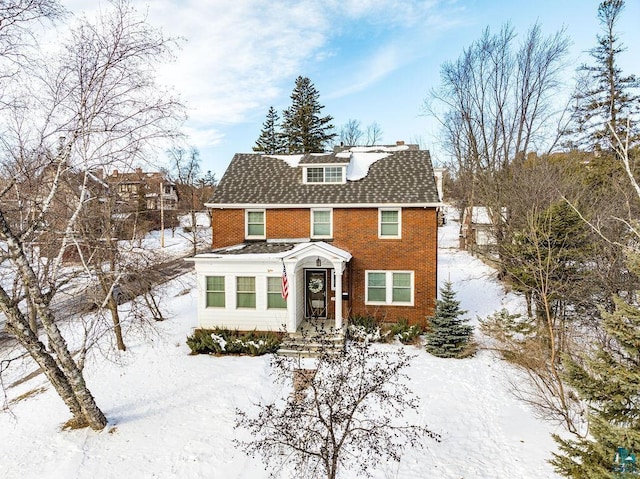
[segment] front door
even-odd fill
[[[305,316],[308,318],[327,318],[327,270],[305,270]]]

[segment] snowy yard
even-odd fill
[[[195,326],[195,284],[192,274],[166,285],[166,303],[171,305],[171,319],[159,324],[160,334],[129,339],[129,351],[117,357],[96,354],[86,367],[89,386],[109,420],[110,427],[99,433],[88,430],[61,432],[60,427],[69,417],[66,407],[40,376],[7,391],[10,409],[0,413],[0,479],[49,478],[168,478],[265,479],[269,476],[258,459],[250,459],[231,442],[237,433],[233,428],[235,408],[248,409],[253,402],[287,392],[277,390],[270,378],[269,358],[190,356],[184,340]],[[412,387],[421,399],[420,421],[442,436],[440,444],[426,438],[421,449],[407,450],[400,464],[390,464],[375,473],[376,479],[411,479],[415,478],[474,479],[505,478],[540,479],[557,477],[547,462],[554,445],[550,435],[555,427],[536,419],[532,411],[509,393],[510,367],[488,351],[480,351],[475,357],[463,360],[434,358],[419,348],[409,347],[418,356],[409,371]],[[520,299],[504,292],[493,276],[492,270],[480,261],[456,249],[458,224],[450,221],[440,231],[439,282],[451,280],[462,308],[473,318],[486,315],[504,307],[514,311],[522,307]],[[47,390],[18,401],[11,400],[43,386]],[[344,472],[341,477],[355,479],[357,474]],[[178,293],[190,288],[188,295]]]

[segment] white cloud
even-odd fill
[[[148,4],[143,0],[133,0],[138,9],[147,13],[151,24],[160,28],[166,35],[185,38],[176,54],[176,61],[159,68],[160,82],[172,86],[188,107],[190,137],[198,147],[213,146],[222,140],[226,126],[255,120],[256,116],[263,117],[269,105],[276,105],[287,97],[296,76],[303,73],[311,65],[318,65],[340,53],[331,41],[348,37],[350,28],[380,31],[393,29],[402,36],[411,28],[428,24],[439,2],[432,0],[232,0],[157,0]],[[346,86],[330,96],[337,97],[365,89],[403,65],[414,54],[406,50],[402,40],[380,45],[361,59],[357,68],[346,71],[341,79]],[[86,0],[70,0],[66,4],[71,11],[80,12],[88,9]],[[106,9],[105,2],[90,5],[92,9]]]

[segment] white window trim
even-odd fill
[[[333,209],[329,208],[312,208],[310,211],[310,237],[315,239],[322,238],[333,238]],[[329,224],[330,226],[329,235],[313,235],[314,229],[314,211],[329,211]]]
[[[303,166],[303,184],[346,184],[346,166],[342,165],[336,165],[332,164],[328,165],[314,164],[314,165]],[[308,181],[308,176],[307,172],[309,168],[321,168],[323,171],[323,181]],[[326,181],[326,168],[337,168],[341,169],[341,181]]]
[[[415,282],[414,271],[396,270],[365,270],[365,304],[370,305],[406,306],[414,306],[415,294]],[[410,278],[411,298],[410,302],[393,302],[393,273],[406,273],[410,274]],[[369,301],[368,298],[369,284],[368,286],[369,273],[385,273],[385,294],[386,298],[384,302],[380,301]]]
[[[275,276],[269,275],[265,276],[264,287],[264,303],[266,311],[285,311],[288,310],[287,301],[285,301],[285,306],[280,308],[274,307],[269,307],[269,303],[268,299],[269,293],[269,288],[268,284],[269,282],[269,278],[273,278],[279,281],[283,280],[281,276]],[[280,295],[281,293],[279,290],[278,292]],[[275,294],[276,292],[271,293]]]
[[[218,309],[222,310],[227,308],[227,280],[225,275],[219,274],[204,274],[204,305],[205,309],[209,310],[214,309]],[[207,296],[209,292],[207,285],[207,277],[223,277],[223,288],[222,292],[224,295],[224,300],[225,306],[207,306]]]
[[[265,209],[245,209],[245,239],[266,239],[266,217],[267,217]],[[263,223],[264,235],[249,235],[249,212],[263,212]]]
[[[240,310],[254,311],[258,310],[258,289],[259,285],[258,279],[256,275],[248,274],[239,274],[234,276],[233,277],[234,288],[235,304],[235,309]],[[238,294],[250,294],[250,291],[240,291],[238,288],[238,278],[254,278],[254,288],[253,292],[255,303],[255,307],[245,307],[239,306],[238,301]]]
[[[401,239],[402,235],[402,208],[378,208],[378,239]],[[398,235],[382,235],[382,211],[398,211]]]

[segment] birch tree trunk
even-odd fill
[[[3,90],[3,101],[0,105],[0,257],[0,310],[7,318],[7,329],[40,367],[72,414],[71,426],[101,430],[108,423],[88,388],[83,373],[83,361],[91,341],[86,336],[93,320],[75,315],[66,319],[67,309],[58,299],[63,286],[73,286],[87,280],[83,269],[65,264],[66,257],[86,251],[81,232],[92,222],[92,211],[113,194],[98,172],[111,168],[125,169],[142,156],[151,152],[150,148],[162,139],[177,136],[177,128],[182,117],[182,106],[168,93],[157,86],[152,75],[154,64],[168,57],[173,41],[150,27],[126,0],[113,0],[94,22],[82,18],[60,44],[59,54],[43,58],[39,49],[26,47],[31,36],[30,21],[60,16],[61,7],[53,0],[13,0],[0,8],[0,86]],[[85,336],[78,344],[67,344],[65,329],[79,327]],[[117,312],[113,323],[118,330],[120,322]],[[118,345],[124,347],[124,340],[120,331]],[[105,237],[112,238],[111,231],[103,231]],[[80,348],[78,357],[71,351]]]

